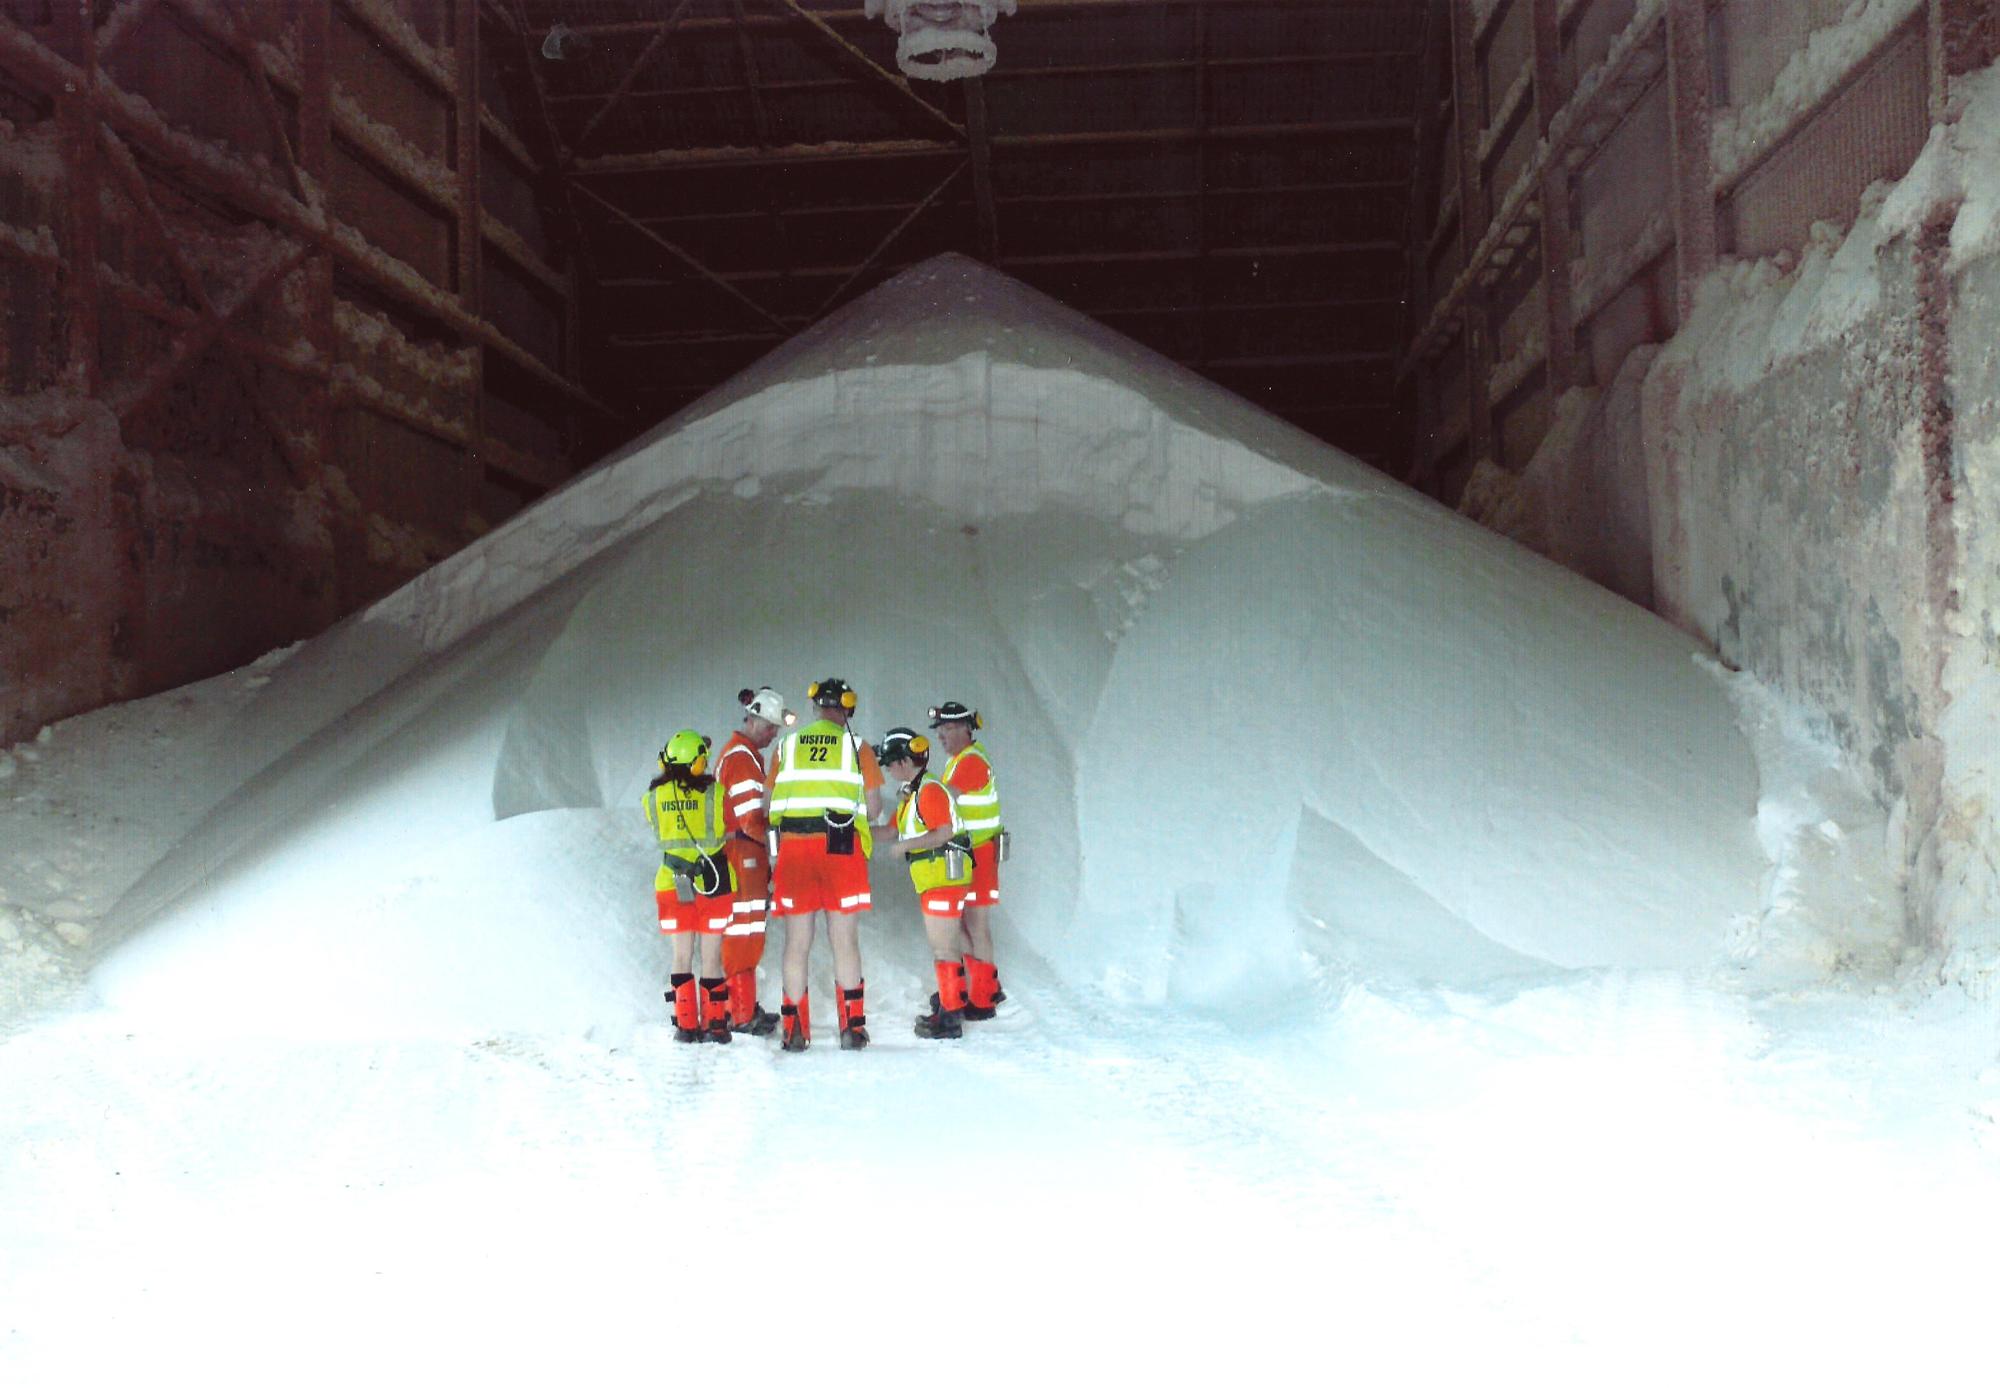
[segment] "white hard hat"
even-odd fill
[[[763,686],[752,692],[747,692],[742,700],[746,714],[758,717],[776,725],[785,725],[791,721],[791,717],[785,707],[781,696],[771,687]]]

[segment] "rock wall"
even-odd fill
[[[1937,725],[1942,758],[1937,824],[1918,855],[1917,870],[1928,933],[1950,945],[1954,973],[1989,984],[2000,972],[2000,255],[1969,266],[1958,276],[1951,338],[1954,490],[1951,512],[1957,559],[1941,677],[1946,703]]]
[[[1897,188],[1877,190],[1844,238],[1824,226],[1795,270],[1778,261],[1737,264],[1712,276],[1686,329],[1663,351],[1646,379],[1644,447],[1652,490],[1656,604],[1661,612],[1714,644],[1720,655],[1811,712],[1890,809],[1895,848],[1906,870],[1905,914],[1911,936],[1987,976],[2000,961],[2000,833],[1992,813],[2000,747],[2000,643],[1995,637],[2000,528],[1996,483],[2000,247],[1989,244],[1987,212],[1957,182],[1921,165]]]
[[[1908,175],[1867,193],[1850,228],[1818,223],[1802,252],[1728,262],[1706,279],[1686,323],[1663,348],[1634,351],[1608,390],[1571,391],[1537,454],[1517,477],[1494,471],[1467,491],[1466,511],[1674,621],[1812,717],[1890,811],[1893,845],[1905,872],[1905,916],[1912,939],[1945,953],[1959,976],[2000,979],[2000,453],[2000,70],[1968,78]]]

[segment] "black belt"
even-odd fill
[[[825,815],[780,819],[775,826],[778,832],[785,834],[814,835],[826,833],[829,827]]]

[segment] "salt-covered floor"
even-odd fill
[[[1904,949],[1884,818],[1798,716],[1649,616],[1374,476],[977,267],[948,264],[906,276],[361,618],[231,676],[68,722],[0,755],[0,1370],[8,1384],[96,1383],[174,1370],[220,1384],[808,1377],[985,1382],[1292,1373],[1342,1381],[1841,1382],[1980,1372],[2000,1218],[2000,1044],[1992,1008]],[[638,792],[674,726],[726,732],[736,687],[768,680],[794,697],[828,673],[854,680],[870,737],[946,697],[982,707],[1016,844],[998,930],[1010,1004],[960,1044],[921,1043],[908,1024],[932,984],[907,886],[881,867],[865,942],[874,1048],[672,1045]]]

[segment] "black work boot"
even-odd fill
[[[932,994],[931,999],[932,1009],[930,1013],[917,1018],[915,1025],[915,1035],[927,1039],[961,1039],[963,1035],[962,1015],[959,1011],[942,1009],[938,995]]]
[[[981,1021],[993,1019],[997,1014],[997,1008],[990,1007],[984,1008],[977,1007],[968,1000],[959,1014],[963,1021]],[[930,1015],[934,1015],[941,1011],[939,994],[934,992],[929,997]]]
[[[753,1014],[747,1021],[740,1023],[731,1023],[730,1028],[732,1032],[760,1037],[768,1035],[777,1028],[779,1021],[778,1017],[764,1009],[760,1003],[753,1005]]]

